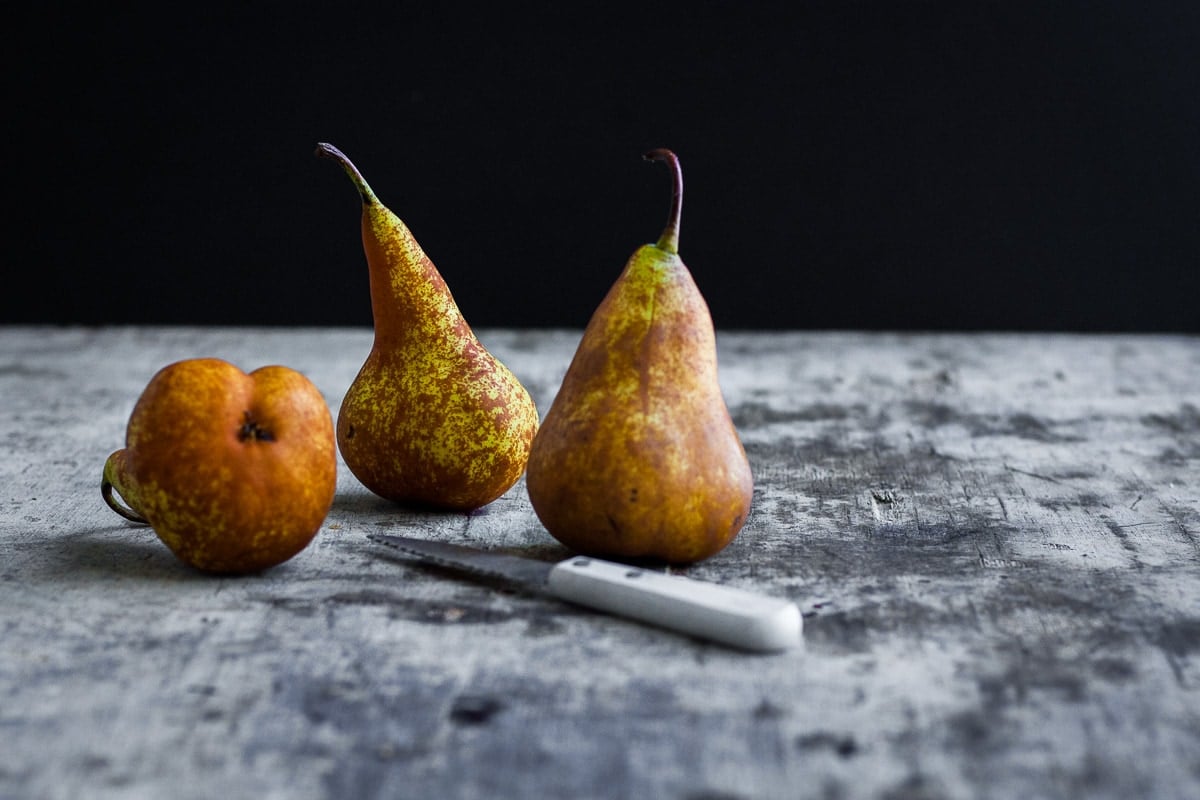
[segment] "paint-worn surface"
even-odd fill
[[[1200,339],[1187,337],[898,336],[837,334],[719,334],[721,381],[757,477],[752,517],[730,548],[689,570],[694,576],[792,597],[806,613],[805,648],[792,654],[749,656],[604,616],[372,556],[367,532],[394,531],[552,556],[566,553],[538,526],[522,484],[474,515],[408,512],[373,498],[341,467],[335,507],[313,545],[288,563],[255,578],[211,578],[184,568],[148,530],[129,525],[104,506],[98,488],[103,459],[120,445],[131,405],[156,369],[176,359],[213,354],[248,368],[279,362],[307,373],[335,408],[370,346],[369,331],[0,329],[0,798],[658,797],[1194,798],[1200,795]],[[578,332],[483,332],[480,337],[525,382],[544,414],[574,349]]]

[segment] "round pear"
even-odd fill
[[[131,521],[148,525],[178,558],[197,569],[214,573],[253,573],[280,564],[303,550],[317,534],[331,507],[336,487],[337,465],[331,412],[319,390],[302,374],[285,366],[266,366],[248,373],[218,358],[192,358],[172,363],[157,372],[141,394],[128,421],[125,447],[112,453],[105,462],[101,484],[102,499],[116,512]]]

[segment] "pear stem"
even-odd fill
[[[102,496],[108,506],[119,515],[132,522],[140,524],[149,524],[147,520],[139,514],[117,500],[114,496],[114,485],[106,480],[102,480],[101,489]]]
[[[658,148],[643,154],[646,160],[667,162],[673,174],[673,192],[671,208],[667,224],[657,243],[658,247],[673,254],[678,253],[683,186],[682,173],[678,158],[670,149]]]
[[[348,157],[332,144],[319,142],[316,147],[315,156],[328,158],[339,162],[356,187],[365,206],[374,204],[379,201],[362,175]]]
[[[106,459],[103,469],[101,487],[101,494],[107,505],[114,511],[126,519],[139,524],[149,524],[140,512],[136,511],[127,503],[121,503],[113,493],[116,488],[115,483],[118,479],[118,461],[124,455],[124,451],[116,451]]]

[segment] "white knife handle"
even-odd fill
[[[551,571],[548,580],[549,589],[558,597],[576,603],[748,650],[775,651],[788,649],[799,642],[802,626],[799,610],[794,603],[730,587],[664,574],[588,557],[577,557],[560,562]]]

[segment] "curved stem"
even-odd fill
[[[101,487],[102,497],[110,508],[124,518],[133,522],[141,524],[149,524],[145,518],[135,512],[131,509],[117,501],[113,493],[114,485],[106,478],[102,480]]]
[[[123,449],[111,453],[105,462],[102,473],[101,494],[107,505],[118,514],[126,519],[139,524],[149,524],[148,520],[143,517],[139,511],[133,508],[132,504],[119,502],[114,494],[114,488],[120,495],[120,489],[118,485],[121,481],[122,467],[127,451]]]
[[[315,156],[336,160],[343,168],[354,184],[360,195],[364,204],[369,205],[378,203],[378,200],[362,175],[348,157],[332,144],[320,142],[316,146]]]
[[[667,224],[656,246],[673,254],[677,254],[679,238],[683,187],[682,172],[678,157],[671,151],[664,148],[658,148],[643,154],[646,160],[667,162],[672,171],[674,180],[672,202]]]

